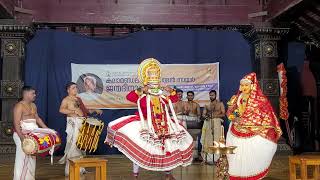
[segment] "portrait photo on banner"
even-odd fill
[[[71,63],[72,81],[77,83],[79,90],[79,96],[88,108],[109,109],[132,109],[137,107],[132,103],[126,100],[126,96],[129,92],[142,86],[139,81],[137,73],[138,64],[77,64]],[[194,100],[202,106],[209,102],[208,93],[211,90],[217,90],[217,96],[219,99],[219,63],[218,63],[194,64],[161,64],[162,68],[161,77],[163,86],[169,86],[173,88],[181,89],[185,93],[184,97],[188,91],[192,91],[196,94]]]
[[[76,82],[79,92],[79,95],[78,95],[81,99],[86,101],[94,99],[97,99],[103,92],[104,87],[101,78],[96,75],[92,73],[87,73],[80,75],[77,81]]]

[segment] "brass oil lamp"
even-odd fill
[[[227,154],[234,154],[234,150],[236,149],[236,146],[226,146],[226,142],[224,134],[224,126],[221,126],[221,133],[220,137],[219,142],[214,141],[214,145],[213,146],[209,146],[209,151],[210,149],[211,153],[221,155],[215,164],[216,168],[216,177],[220,180],[224,180],[229,179],[229,175],[228,170],[229,172],[229,166],[227,156]]]

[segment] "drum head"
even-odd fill
[[[88,124],[98,126],[102,125],[101,121],[98,120],[94,118],[87,118],[86,121]]]
[[[37,149],[37,147],[34,141],[30,139],[26,138],[25,138],[22,143],[22,148],[25,153],[31,155],[31,154],[35,154],[37,150],[36,147]]]

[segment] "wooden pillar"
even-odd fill
[[[263,92],[268,98],[277,114],[278,114],[279,110],[279,84],[277,70],[277,63],[279,51],[278,50],[278,44],[281,39],[281,37],[287,34],[289,30],[288,28],[259,27],[256,27],[244,34],[245,38],[249,41],[252,47],[252,63],[254,72],[256,72],[258,80],[259,80],[261,88]]]
[[[18,25],[13,22],[7,21],[0,21],[1,54],[1,95],[0,93],[1,101],[1,108],[0,131],[0,154],[15,153],[15,146],[12,138],[13,130],[13,106],[18,100],[21,96],[21,88],[23,85],[23,70],[24,68],[23,63],[25,55],[25,44],[30,36],[33,34],[33,30],[31,27],[24,25]]]
[[[315,138],[315,151],[320,151],[320,62],[316,62],[318,61],[316,59],[312,59],[312,60],[310,63],[310,69],[311,69],[316,80],[317,94],[317,96],[315,100],[317,102],[313,103],[315,104],[315,108],[314,121],[313,123],[314,127],[312,127]],[[318,57],[312,57],[315,58],[320,58]]]

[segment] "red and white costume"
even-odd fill
[[[187,166],[191,164],[192,160],[193,140],[184,127],[179,124],[173,109],[172,102],[176,102],[178,98],[176,94],[170,95],[171,96],[144,94],[138,95],[137,91],[132,91],[127,95],[127,99],[132,102],[137,103],[138,107],[138,112],[134,115],[126,116],[110,122],[108,126],[108,133],[105,142],[116,147],[132,161],[139,166],[147,170],[160,171],[168,171],[179,166]],[[170,117],[169,110],[173,114],[173,118]]]
[[[277,142],[282,133],[276,116],[269,101],[266,96],[264,96],[258,84],[255,73],[252,73],[242,78],[251,82],[251,91],[249,97],[246,101],[245,111],[239,117],[240,121],[231,123],[227,134],[226,145],[229,146],[238,146],[235,150],[235,154],[228,155],[230,180],[255,180],[264,178],[267,174],[274,155],[277,149]],[[238,108],[243,102],[242,95],[240,91],[230,100],[229,108],[227,112],[228,117],[236,112]]]

